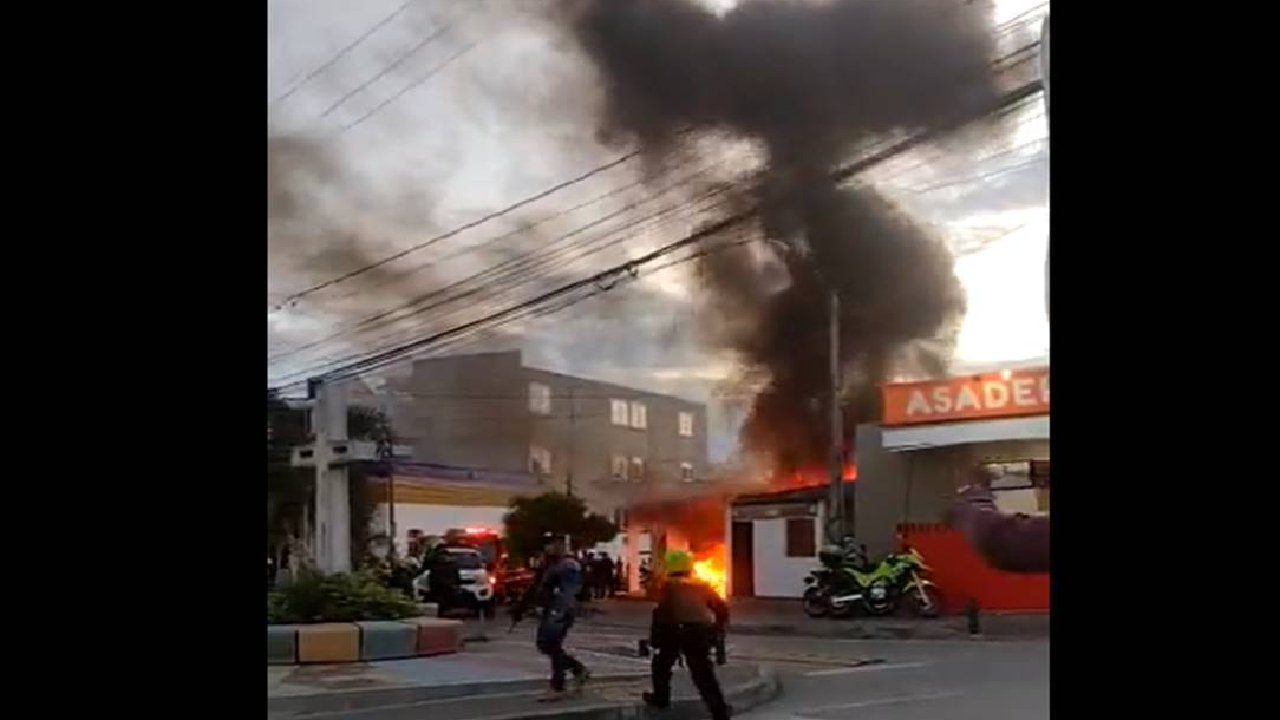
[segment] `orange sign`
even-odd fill
[[[1049,369],[1040,368],[918,382],[885,385],[882,389],[883,409],[883,424],[887,426],[946,422],[959,420],[1049,414]]]

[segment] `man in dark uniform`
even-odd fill
[[[615,563],[609,556],[607,552],[602,551],[597,561],[598,569],[597,575],[599,579],[596,594],[597,599],[602,599],[613,595],[615,583]]]
[[[649,639],[655,651],[651,667],[654,692],[643,693],[645,704],[659,709],[669,707],[672,669],[678,658],[683,655],[693,681],[713,720],[728,720],[730,713],[712,663],[711,654],[728,623],[728,607],[724,600],[707,584],[691,577],[693,558],[685,551],[669,551],[665,559],[666,576],[653,617]]]
[[[551,663],[550,687],[547,693],[539,697],[539,701],[556,701],[566,697],[566,672],[572,672],[574,679],[574,692],[579,694],[590,676],[589,670],[580,662],[564,650],[563,643],[575,620],[577,596],[581,592],[583,581],[581,564],[565,552],[562,540],[550,540],[546,546],[541,570],[533,588],[525,593],[521,601],[512,611],[513,619],[518,622],[531,604],[535,602],[542,608],[536,635],[536,645],[539,651],[548,656]]]

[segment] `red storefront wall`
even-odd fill
[[[926,563],[932,570],[931,577],[941,591],[945,610],[949,612],[962,612],[968,601],[973,598],[983,611],[1038,612],[1049,612],[1049,573],[1019,574],[998,571],[986,564],[959,532],[942,524],[904,524],[899,526],[899,532],[907,543],[922,554]]]

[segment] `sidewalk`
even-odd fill
[[[617,720],[633,716],[640,708],[640,693],[648,687],[648,661],[570,644],[570,651],[591,668],[592,679],[582,696],[555,703],[537,703],[534,698],[546,688],[547,662],[527,640],[497,640],[486,643],[471,643],[458,655],[344,665],[268,667],[268,720],[313,717],[391,720],[419,720],[427,714],[434,720],[519,720],[523,718],[571,717],[580,720]],[[771,699],[777,692],[776,680],[760,672],[754,665],[731,665],[718,669],[731,703],[743,710]],[[677,707],[668,720],[705,716],[685,672],[677,672],[674,688]]]
[[[736,598],[731,601],[730,633],[745,635],[789,635],[878,640],[903,639],[937,640],[990,639],[1028,639],[1049,637],[1049,614],[982,614],[979,619],[979,636],[970,635],[966,616],[949,616],[932,619],[855,617],[846,619],[810,618],[804,614],[798,600],[774,600],[751,598]],[[643,631],[648,626],[654,604],[648,600],[614,599],[595,603],[596,613],[578,624],[583,629]]]

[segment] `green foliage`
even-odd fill
[[[516,558],[529,558],[543,548],[545,534],[549,533],[556,537],[570,536],[575,547],[587,547],[612,540],[616,533],[616,528],[608,519],[596,514],[588,513],[584,502],[579,498],[553,492],[531,497],[516,498],[511,504],[511,511],[503,517],[510,551]]]
[[[268,623],[348,622],[362,620],[396,620],[417,614],[417,605],[401,591],[385,587],[374,574],[365,572],[325,574],[310,570],[300,572],[295,580],[284,584],[267,595]]]

